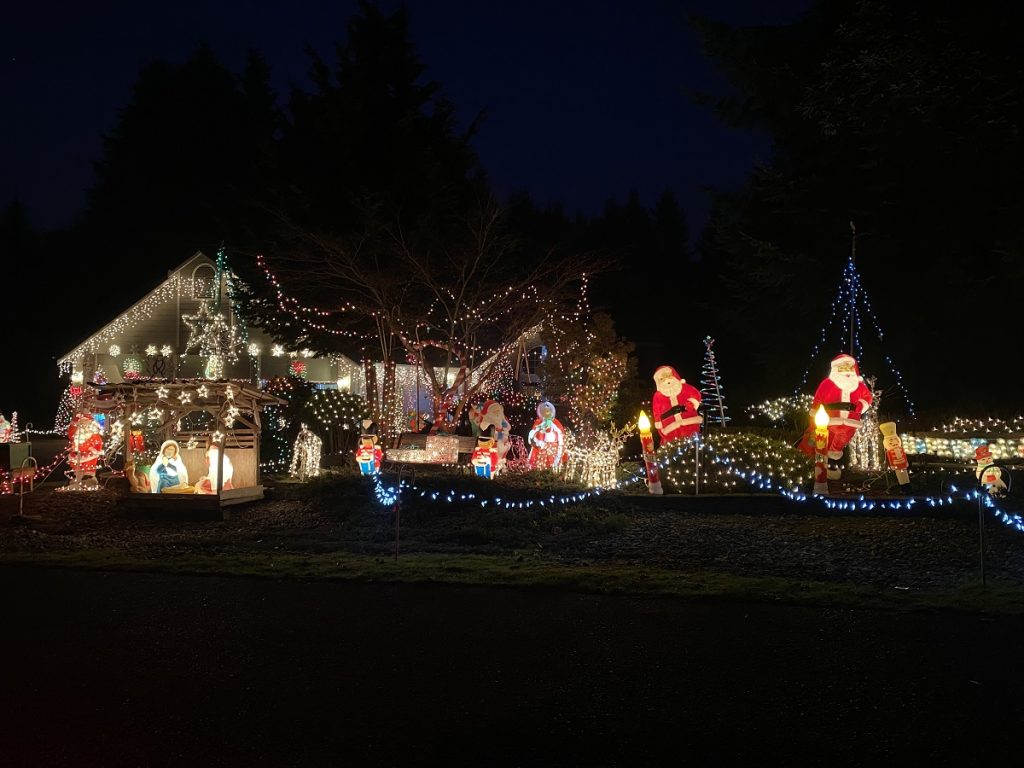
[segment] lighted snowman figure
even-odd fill
[[[981,484],[985,486],[991,496],[998,497],[1005,495],[1008,488],[1002,478],[1002,470],[993,464],[994,459],[992,455],[990,447],[986,442],[975,448],[976,468],[976,476]]]

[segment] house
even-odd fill
[[[58,359],[59,372],[81,382],[120,384],[143,380],[185,380],[198,379],[246,381],[258,387],[271,378],[299,374],[320,389],[336,389],[366,396],[366,379],[363,364],[344,355],[318,356],[308,351],[287,351],[260,328],[246,327],[236,315],[229,298],[224,274],[218,279],[216,262],[200,251],[171,271],[163,282]],[[397,364],[394,406],[395,434],[407,429],[411,414],[432,411],[431,388],[417,365]],[[515,381],[522,386],[538,387],[546,351],[533,330],[525,334],[511,364]],[[378,393],[383,381],[383,365],[378,361],[376,378]],[[448,386],[455,380],[456,370],[447,371]],[[446,373],[437,369],[439,379]]]
[[[360,394],[364,392],[360,365],[345,356],[318,357],[308,352],[288,353],[259,328],[246,328],[236,317],[223,283],[217,284],[215,262],[200,251],[169,272],[165,280],[134,304],[59,358],[58,366],[61,373],[79,375],[84,382],[105,381],[116,384],[139,378],[161,378],[172,379],[202,377],[251,381],[255,383],[303,369],[304,378],[323,387],[338,387]],[[223,357],[211,372],[209,349],[205,355],[199,337],[204,332],[215,337],[223,330],[217,343],[222,347]],[[208,308],[221,306],[219,312]]]

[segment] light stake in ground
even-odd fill
[[[828,441],[828,435],[829,417],[823,405],[819,406],[814,418],[814,446],[815,450],[814,483],[814,494],[827,495],[829,490],[828,483],[826,452]]]
[[[641,410],[638,422],[638,427],[641,439],[643,459],[644,459],[649,493],[662,496],[663,492],[658,471],[656,453],[650,421],[645,412]]]

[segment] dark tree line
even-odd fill
[[[568,254],[586,254],[619,265],[591,283],[593,305],[613,312],[619,332],[636,342],[641,380],[658,364],[670,362],[697,379],[704,335],[714,334],[729,393],[740,401],[782,394],[795,387],[823,323],[850,246],[849,221],[857,223],[859,264],[887,337],[872,345],[865,327],[866,366],[890,387],[881,356],[888,355],[902,368],[919,405],[1017,410],[1013,387],[988,386],[980,393],[936,383],[948,370],[972,381],[996,382],[1021,373],[1016,311],[1023,275],[1024,185],[1020,133],[1024,79],[1016,40],[1024,10],[1008,0],[970,6],[950,1],[818,0],[801,21],[785,27],[736,28],[694,18],[706,50],[732,79],[731,92],[701,97],[728,125],[768,130],[775,151],[738,193],[716,194],[708,226],[692,244],[684,212],[670,190],[648,207],[633,193],[610,201],[600,215],[586,216],[538,204],[523,192],[501,202],[503,234],[514,240],[514,259],[529,266]],[[180,66],[157,61],[143,69],[115,129],[107,136],[86,211],[69,232],[33,234],[16,204],[5,212],[0,242],[4,255],[60,262],[64,270],[51,295],[56,307],[70,306],[87,292],[121,294],[122,299],[83,302],[55,344],[62,349],[110,317],[110,307],[126,305],[192,252],[227,245],[234,266],[253,278],[250,255],[291,246],[296,230],[376,253],[374,268],[392,267],[386,249],[370,248],[401,232],[404,244],[436,253],[465,235],[467,219],[495,202],[472,141],[484,117],[461,127],[439,84],[427,81],[409,34],[405,11],[385,15],[369,3],[362,6],[331,58],[309,51],[312,87],[273,93],[268,65],[254,52],[240,74],[225,69],[212,48],[201,48]],[[810,376],[816,377],[837,349],[825,349]],[[326,291],[311,284],[304,296],[321,304]]]
[[[1024,8],[1005,0],[970,4],[939,0],[818,0],[799,23],[779,28],[732,28],[703,19],[696,20],[706,49],[732,78],[734,92],[706,100],[730,125],[767,128],[776,142],[771,162],[755,169],[741,193],[719,196],[699,250],[722,294],[718,315],[728,332],[728,350],[750,349],[749,361],[766,375],[801,371],[818,328],[827,320],[831,292],[850,248],[849,221],[856,223],[858,263],[887,336],[867,361],[884,385],[892,386],[880,353],[897,360],[919,402],[927,407],[951,405],[979,410],[1021,407],[997,382],[1022,373],[1013,307],[1019,304],[1024,274],[1024,168],[1020,128],[1024,114],[1024,65],[1018,51]],[[963,388],[940,381],[946,375],[976,383]]]

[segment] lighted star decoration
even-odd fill
[[[284,355],[284,348],[278,344],[274,344],[271,349],[272,356],[276,357],[280,357]]]
[[[229,325],[223,313],[219,312],[214,313],[208,305],[203,302],[195,314],[182,315],[182,319],[189,328],[190,335],[185,347],[186,354],[195,351],[205,357],[217,356],[228,362],[234,362],[238,357],[238,350],[241,344],[234,326]]]
[[[207,385],[203,384],[198,387],[196,391],[198,396],[201,398],[208,398],[209,392]]]
[[[148,417],[152,420],[156,421],[162,418],[163,414],[163,410],[159,408],[153,407],[148,413]]]
[[[143,411],[138,411],[131,414],[130,421],[133,426],[137,426],[142,425],[144,418]]]
[[[239,408],[233,404],[228,407],[226,415],[223,418],[224,423],[227,428],[232,428],[240,412]]]
[[[301,350],[301,354],[303,358],[311,358],[316,354],[312,350],[308,349]]]
[[[192,449],[197,448],[198,442],[194,436],[191,436],[186,443],[186,448]]]
[[[169,391],[167,387],[160,385],[155,391],[157,398],[163,400],[167,399],[169,395]]]
[[[222,443],[226,434],[218,430],[212,433],[211,436],[212,442],[217,443]]]
[[[147,356],[156,356],[158,351],[157,348],[154,344],[150,344],[146,346],[145,352]]]
[[[187,391],[183,390],[178,394],[178,399],[182,405],[186,404],[191,403],[192,398],[192,394]]]
[[[170,346],[165,344],[161,347],[160,352],[162,356],[168,357],[172,354],[173,350]]]
[[[233,401],[235,395],[235,391],[234,387],[229,383],[225,389],[225,395],[228,399]]]

